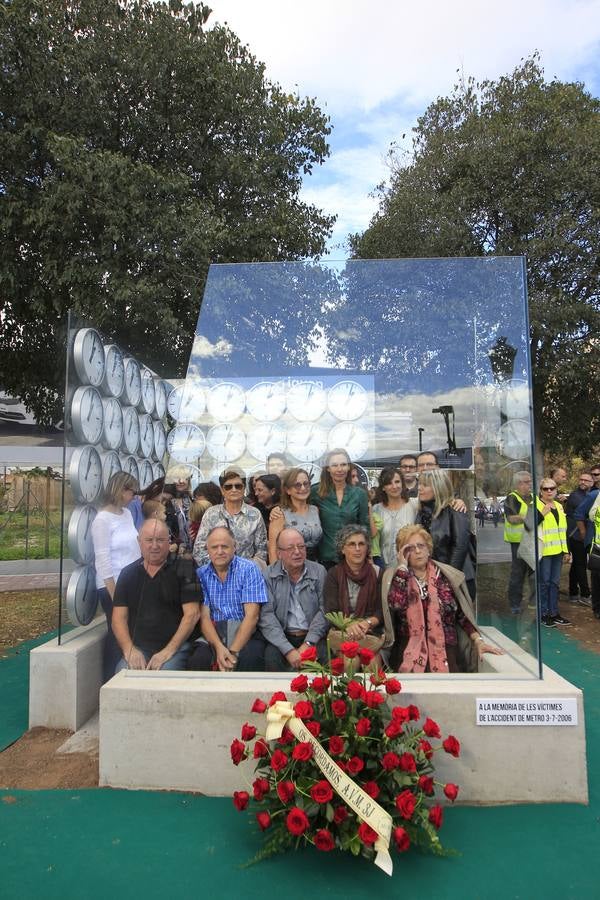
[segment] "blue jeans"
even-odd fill
[[[539,566],[541,613],[542,617],[549,615],[554,616],[558,614],[558,602],[559,586],[563,555],[561,552],[557,554],[540,557]]]
[[[191,647],[190,641],[185,641],[170,659],[161,666],[161,671],[172,670],[185,670],[187,667],[187,662]],[[119,672],[123,669],[127,669],[128,665],[126,659],[122,657],[116,668],[115,672]],[[143,648],[136,644],[135,646],[143,652],[147,663],[153,655],[152,651]]]

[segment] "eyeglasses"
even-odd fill
[[[236,483],[229,483],[222,485],[222,489],[227,492],[233,490],[244,490],[244,484],[240,482]]]
[[[293,551],[306,552],[306,547],[304,543],[302,544],[295,544],[288,547],[279,547],[278,549],[282,552],[291,552]]]
[[[401,470],[411,471],[415,471],[417,469],[417,465],[415,464],[401,464],[400,467]]]
[[[310,488],[310,482],[306,481],[302,482],[297,481],[288,487],[298,490],[302,490],[305,489]]]
[[[429,550],[428,546],[424,543],[415,543],[413,544],[408,544],[401,548],[403,553],[410,553],[416,551],[424,552]]]
[[[555,485],[551,485],[553,486],[542,486],[541,490],[546,491],[552,491],[557,489],[557,486]]]

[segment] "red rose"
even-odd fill
[[[362,718],[357,721],[356,726],[356,731],[359,736],[364,736],[368,735],[371,729],[371,721],[367,718]]]
[[[350,774],[354,775],[358,774],[364,767],[364,762],[360,757],[354,756],[347,762],[346,767],[347,770]]]
[[[360,661],[363,666],[367,666],[371,663],[374,658],[375,654],[374,652],[367,648],[361,647],[358,654]]]
[[[433,750],[432,746],[428,741],[424,739],[420,739],[418,743],[418,747],[424,754],[427,759],[431,759],[433,754]]]
[[[342,675],[344,671],[344,662],[343,658],[339,657],[335,657],[331,659],[330,665],[331,673],[337,676]]]
[[[430,776],[423,775],[419,777],[418,784],[419,788],[428,796],[433,795],[434,791],[434,779]]]
[[[378,837],[378,833],[373,829],[365,822],[362,822],[358,830],[358,835],[360,839],[364,844],[369,845],[374,844]]]
[[[271,768],[275,771],[279,771],[285,767],[289,761],[286,753],[279,749],[276,749],[273,753],[271,757]]]
[[[401,683],[397,679],[391,678],[386,681],[385,685],[386,691],[389,695],[398,694],[401,690]]]
[[[407,752],[402,754],[400,758],[400,769],[407,772],[411,773],[416,771],[416,763],[413,755]]]
[[[286,827],[290,833],[296,836],[302,835],[308,828],[310,823],[304,811],[297,807],[293,807],[286,816]]]
[[[447,783],[444,788],[444,793],[453,803],[457,796],[458,796],[459,788],[456,784],[451,783]]]
[[[235,791],[233,795],[233,801],[235,806],[238,811],[243,811],[247,807],[249,800],[249,796],[248,792],[244,791]]]
[[[265,811],[261,811],[256,814],[256,818],[259,826],[262,831],[266,830],[270,826],[271,822],[271,818],[269,813]]]
[[[230,751],[232,760],[235,765],[239,765],[239,763],[247,757],[247,753],[245,744],[241,741],[237,739],[234,739],[230,747]]]
[[[454,736],[450,735],[442,742],[443,749],[449,754],[453,756],[458,758],[460,754],[460,743]]]
[[[253,757],[256,759],[268,756],[269,750],[268,746],[265,739],[261,738],[255,742],[253,753]]]
[[[378,671],[371,674],[369,678],[370,683],[375,686],[378,686],[386,683],[386,676],[385,672],[380,668]]]
[[[291,691],[298,693],[302,693],[306,691],[308,686],[308,677],[304,674],[300,674],[291,681],[290,686]]]
[[[341,760],[336,760],[336,764],[342,771],[346,771],[347,769],[347,764]]]
[[[392,709],[392,719],[400,723],[401,724],[409,721],[409,712],[408,707],[397,706]]]
[[[416,706],[411,704],[408,708],[409,714],[409,719],[412,721],[418,721],[420,717],[420,709]]]
[[[241,735],[242,740],[246,741],[250,741],[255,737],[256,733],[256,727],[247,723],[245,723],[242,728]]]
[[[320,733],[321,729],[320,723],[313,721],[309,721],[304,723],[306,728],[314,737],[318,737]]]
[[[332,710],[333,714],[337,717],[342,717],[346,714],[347,708],[345,701],[339,699],[332,701]]]
[[[383,755],[381,761],[382,765],[385,770],[390,771],[398,767],[400,762],[400,758],[396,753],[392,752],[388,752]]]
[[[362,698],[365,694],[365,690],[363,685],[356,681],[352,680],[348,682],[347,689],[348,696],[353,700],[357,700]]]
[[[430,808],[428,817],[430,822],[433,824],[436,829],[438,829],[442,826],[443,818],[443,810],[441,806],[437,805]]]
[[[287,699],[286,694],[281,691],[276,691],[272,696],[269,702],[269,707],[271,707],[278,701],[286,701]]]
[[[436,722],[429,718],[427,718],[423,726],[423,730],[427,737],[434,738],[440,738],[441,736],[440,728]]]
[[[396,797],[395,802],[396,806],[402,817],[407,820],[411,819],[415,809],[416,803],[416,799],[410,790],[404,790]]]
[[[341,755],[344,751],[345,745],[344,739],[336,735],[334,735],[329,738],[329,753],[332,755]]]
[[[313,785],[310,791],[311,798],[317,803],[323,804],[324,803],[328,803],[333,797],[333,791],[330,784],[327,780],[321,780]]]
[[[282,803],[287,804],[293,799],[295,792],[295,784],[288,780],[279,783],[277,786],[277,793]]]
[[[267,708],[267,704],[263,701],[257,697],[252,705],[251,712],[258,713],[264,713]]]
[[[299,761],[306,761],[312,758],[313,754],[313,748],[311,742],[299,742],[294,748],[292,752],[292,759]]]
[[[404,852],[408,850],[410,846],[410,839],[408,834],[404,828],[399,826],[393,829],[393,837],[396,847],[400,852]]]
[[[317,849],[323,851],[331,851],[335,846],[335,841],[331,833],[326,829],[321,829],[315,833],[314,844]]]
[[[354,641],[344,641],[340,646],[340,652],[346,657],[350,659],[356,657],[359,652],[360,646],[358,642]]]
[[[314,713],[314,709],[312,704],[308,701],[298,701],[294,706],[294,711],[296,716],[301,719],[309,719],[313,717]]]
[[[366,781],[362,786],[364,791],[373,799],[375,799],[379,796],[380,790],[379,786],[373,781]]]
[[[393,719],[385,728],[385,733],[387,737],[391,739],[396,737],[402,733],[402,723]]]
[[[264,778],[258,778],[252,783],[254,799],[259,802],[263,799],[264,795],[268,793],[270,788],[270,784],[268,780]]]
[[[339,806],[335,807],[333,820],[335,824],[340,824],[347,818],[348,814],[348,809],[344,804]]]
[[[367,706],[372,709],[376,708],[385,702],[385,696],[376,690],[365,692],[365,693],[363,698]]]
[[[320,695],[324,694],[327,690],[331,682],[330,679],[325,676],[318,676],[313,679],[310,686],[316,693]]]
[[[278,745],[283,746],[289,745],[295,741],[295,736],[287,726],[283,730],[281,735],[277,741]]]
[[[301,652],[300,657],[302,662],[316,661],[317,655],[317,650],[315,646],[310,646],[312,647],[307,647]]]

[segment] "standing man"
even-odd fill
[[[562,467],[557,467],[550,470],[550,478],[553,479],[557,486],[557,500],[562,503],[566,500],[568,494],[561,492],[561,487],[567,482],[568,478],[566,470]]]
[[[404,454],[399,461],[399,466],[409,497],[417,497],[418,493],[417,464],[417,457],[411,454]]]
[[[291,669],[299,669],[302,651],[311,646],[316,646],[319,659],[324,662],[326,658],[325,636],[329,626],[324,614],[323,593],[326,571],[322,565],[307,560],[305,543],[301,533],[292,528],[283,528],[276,539],[277,561],[268,567],[265,573],[268,601],[261,609],[259,627],[267,643],[265,651],[265,670],[270,671],[285,671]]]
[[[578,488],[570,493],[565,503],[564,508],[567,519],[567,545],[572,558],[569,574],[569,599],[571,603],[580,603],[586,606],[591,606],[590,591],[587,575],[587,556],[585,536],[581,534],[575,516],[576,511],[592,489],[593,485],[592,475],[588,472],[582,472],[579,477]]]
[[[251,560],[236,556],[234,537],[227,527],[217,526],[208,533],[206,546],[210,562],[199,568],[198,572],[204,595],[201,617],[202,638],[197,642],[189,664],[190,669],[207,671],[216,668],[221,671],[261,671],[264,667],[264,643],[261,637],[255,635],[261,605],[267,600],[265,583],[259,566]]]
[[[526,577],[529,581],[529,603],[534,604],[534,589],[533,572],[524,560],[517,555],[524,528],[524,523],[528,508],[533,501],[532,490],[532,477],[528,471],[519,471],[513,475],[513,489],[507,496],[504,503],[505,524],[504,529],[504,541],[509,543],[511,550],[511,566],[508,589],[508,598],[512,615],[518,615],[521,611],[523,592],[523,587]]]
[[[417,458],[417,468],[419,473],[426,471],[429,471],[440,468],[437,455],[431,451],[422,451]]]
[[[169,560],[169,532],[165,523],[154,518],[144,521],[138,536],[142,558],[124,568],[117,581],[113,600],[112,629],[124,657],[116,669],[184,670],[191,647],[188,640],[200,618],[201,589],[190,560]]]

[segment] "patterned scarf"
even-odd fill
[[[427,623],[425,619],[423,600],[419,583],[413,572],[409,570],[407,582],[408,602],[406,613],[409,635],[399,672],[424,672],[429,661],[429,671],[447,673],[449,669],[445,646],[445,640],[436,583],[440,572],[430,559],[427,565],[426,577],[429,600],[428,606]]]

